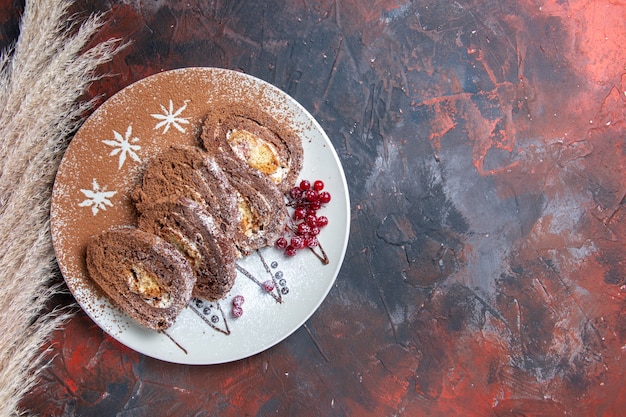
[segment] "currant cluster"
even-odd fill
[[[287,226],[284,234],[276,240],[275,246],[284,251],[285,255],[290,256],[294,256],[298,250],[306,248],[316,248],[319,244],[317,237],[321,229],[328,224],[328,218],[323,215],[318,216],[317,212],[332,199],[330,193],[324,190],[325,185],[323,181],[317,180],[312,183],[308,180],[302,180],[299,184],[291,189],[287,194],[287,206],[293,208],[293,212]]]

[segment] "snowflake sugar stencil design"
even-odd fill
[[[188,119],[189,118],[179,117],[186,108],[189,100],[185,100],[183,106],[174,111],[174,105],[172,100],[170,98],[169,103],[169,109],[166,109],[164,105],[160,105],[163,114],[151,114],[151,116],[161,121],[157,123],[154,129],[156,130],[162,127],[164,128],[162,133],[167,133],[171,125],[180,132],[183,133],[185,132],[185,128],[180,125],[182,125],[190,123]]]
[[[96,179],[93,179],[92,190],[80,189],[80,191],[88,198],[78,204],[81,207],[91,207],[92,213],[95,217],[99,210],[106,210],[106,206],[112,207],[113,205],[110,200],[118,191],[106,191],[106,189],[101,189]]]
[[[109,155],[112,156],[119,154],[119,158],[118,169],[121,169],[126,159],[127,155],[137,162],[142,162],[136,153],[141,147],[135,144],[131,144],[131,142],[135,143],[139,141],[137,137],[132,137],[132,125],[129,125],[124,136],[123,136],[118,132],[114,130],[113,133],[116,140],[102,140],[103,143],[114,148]]]

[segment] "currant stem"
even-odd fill
[[[240,264],[236,264],[236,266],[237,270],[241,272],[241,273],[261,287],[264,284],[251,273],[244,268],[239,265]],[[279,291],[278,295],[273,292],[267,293],[272,296],[278,303],[282,303],[282,297]],[[272,280],[274,280],[274,278],[272,275]],[[261,256],[259,252],[257,252],[260,256]],[[271,273],[269,270],[270,274],[271,276]]]
[[[329,264],[329,259],[321,244],[321,243],[318,242],[318,246],[321,252],[321,255],[316,252],[313,247],[309,247],[309,248],[317,258],[321,261],[323,265],[325,265]]]

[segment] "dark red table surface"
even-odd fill
[[[21,402],[26,410],[47,416],[623,416],[626,408],[626,322],[625,205],[626,3],[620,0],[518,1],[351,1],[202,1],[79,1],[74,9],[81,15],[108,10],[107,21],[94,42],[117,36],[133,43],[100,71],[114,75],[94,83],[89,95],[108,97],[134,81],[163,70],[189,66],[214,66],[242,71],[272,83],[295,98],[316,117],[333,142],[345,170],[351,196],[351,235],[344,264],[328,297],[305,325],[277,346],[250,358],[218,366],[182,366],[144,357],[113,340],[81,311],[50,342],[55,358],[32,393]],[[20,1],[2,1],[0,42],[6,46],[19,34]],[[71,304],[69,295],[58,303]]]

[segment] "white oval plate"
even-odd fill
[[[68,147],[55,180],[51,211],[52,238],[60,269],[70,290],[83,309],[104,331],[125,345],[143,354],[169,362],[185,364],[217,364],[249,357],[279,343],[301,326],[316,310],[334,284],[345,254],[349,233],[349,196],[343,169],[330,140],[317,122],[299,103],[277,88],[259,79],[235,71],[213,68],[186,68],[156,74],[132,84],[103,103],[83,124]],[[84,249],[89,237],[111,227],[135,224],[135,215],[128,194],[140,177],[144,163],[171,144],[194,144],[199,134],[202,118],[213,104],[222,101],[256,103],[276,118],[290,124],[303,139],[304,163],[300,177],[311,180],[322,179],[332,196],[331,202],[319,212],[331,220],[318,237],[330,262],[324,266],[311,251],[305,250],[288,259],[277,249],[269,247],[238,262],[240,269],[234,288],[224,299],[214,303],[194,301],[180,314],[175,324],[164,333],[146,329],[111,304],[88,277],[84,261]],[[243,315],[235,319],[230,315],[232,298],[239,294],[244,296]],[[267,280],[274,280],[277,288],[269,294],[258,284]]]

